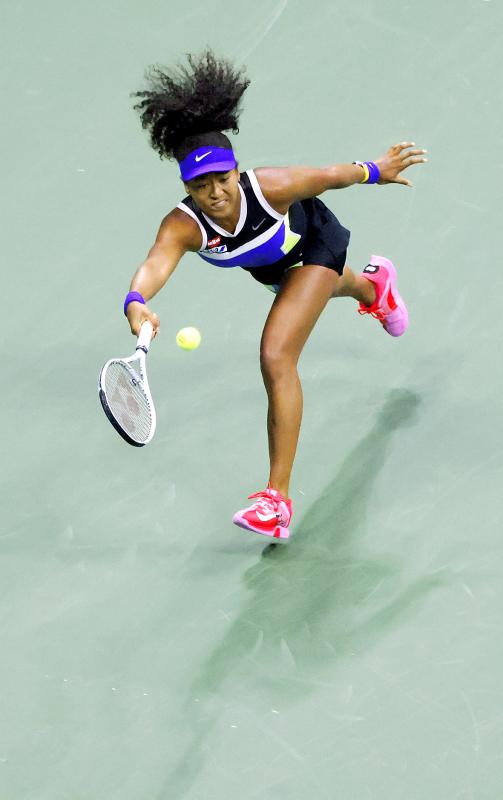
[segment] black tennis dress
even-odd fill
[[[202,212],[189,195],[177,206],[196,221],[201,231],[202,243],[198,255],[212,265],[225,268],[239,267],[247,271],[258,281],[274,291],[278,290],[282,277],[289,268],[306,264],[315,264],[329,267],[342,275],[350,234],[320,199],[315,197],[293,203],[285,216],[274,210],[265,199],[253,170],[249,170],[240,174],[239,189],[241,196],[241,207],[240,216],[234,233],[227,232]]]

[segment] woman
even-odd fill
[[[137,335],[144,320],[150,320],[157,334],[160,319],[144,304],[162,288],[185,253],[196,252],[212,266],[242,268],[276,294],[263,331],[260,354],[261,368],[268,399],[269,480],[266,489],[250,496],[254,504],[234,514],[235,525],[275,538],[288,538],[292,512],[289,485],[302,417],[302,391],[296,366],[305,342],[329,299],[348,295],[359,302],[359,313],[373,315],[391,336],[402,336],[408,324],[407,309],[396,288],[396,272],[391,261],[374,255],[362,273],[356,276],[345,262],[350,233],[317,197],[326,190],[343,188],[359,183],[393,183],[412,185],[400,173],[410,165],[425,161],[424,150],[414,149],[414,143],[403,142],[394,146],[377,162],[338,164],[323,168],[297,167],[255,169],[240,174],[231,143],[223,131],[238,132],[240,100],[249,83],[242,71],[207,51],[199,57],[188,56],[188,65],[170,73],[154,67],[149,74],[149,89],[135,94],[143,126],[149,131],[153,148],[163,157],[177,159],[187,197],[162,220],[154,245],[133,277],[124,307],[132,332]]]

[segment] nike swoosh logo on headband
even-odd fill
[[[198,156],[197,154],[195,157],[195,161],[198,162],[200,161],[208,155],[211,154],[212,151],[208,151],[207,153],[203,154]]]

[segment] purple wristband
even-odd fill
[[[127,317],[127,311],[128,305],[132,302],[138,302],[145,305],[145,301],[142,295],[138,292],[134,291],[130,291],[126,296],[124,303],[124,313]]]
[[[374,162],[368,161],[369,162],[364,162],[367,167],[369,171],[369,179],[365,182],[368,184],[374,184],[378,182],[380,178],[380,171],[378,166]]]

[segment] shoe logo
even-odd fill
[[[365,273],[376,274],[379,270],[379,266],[375,266],[375,265],[370,264],[362,271]]]
[[[196,162],[198,162],[200,161],[211,153],[213,151],[209,151],[201,155],[196,155],[195,158]]]
[[[252,225],[252,230],[255,231],[266,221],[266,218],[264,218],[256,225]]]
[[[274,513],[266,515],[263,514],[257,510],[255,511],[256,515],[262,522],[266,522],[272,520],[277,520],[279,515]]]

